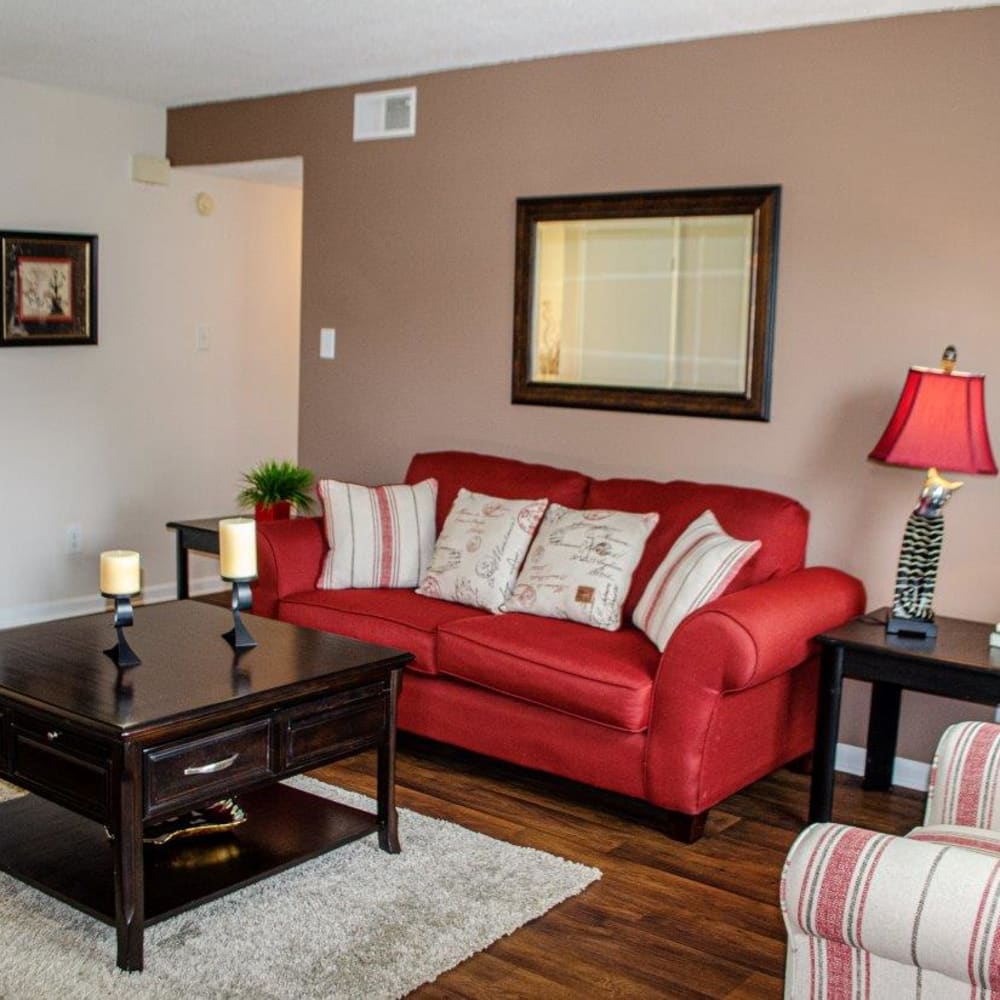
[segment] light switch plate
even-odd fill
[[[335,328],[321,328],[320,355],[321,359],[331,360],[335,358]]]

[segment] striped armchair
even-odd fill
[[[903,838],[833,823],[812,824],[798,837],[788,854],[782,878],[781,904],[788,935],[785,1000],[953,1000],[1000,1000],[1000,725],[962,722],[947,729],[939,742],[931,772],[931,785],[923,824]]]

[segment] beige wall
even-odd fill
[[[1000,10],[993,8],[553,59],[417,78],[419,109],[416,139],[351,143],[352,88],[176,110],[168,116],[168,149],[176,163],[208,162],[302,153],[305,161],[300,457],[322,473],[368,481],[396,479],[418,448],[468,448],[577,467],[591,473],[696,478],[768,487],[796,496],[813,511],[810,562],[836,564],[864,578],[874,607],[890,598],[903,522],[920,488],[921,474],[867,463],[911,363],[935,364],[946,342],[958,344],[961,366],[987,372],[987,403],[995,440],[1000,447],[1000,198],[996,197],[1000,154]],[[772,417],[767,424],[510,405],[515,199],[519,196],[771,183],[783,184]],[[1000,619],[1000,480],[975,477],[951,504],[936,606],[940,613]],[[907,695],[900,754],[924,759],[944,722],[988,710]],[[857,688],[846,699],[841,737],[861,744],[866,708]],[[337,361],[317,360],[318,329],[325,324],[338,328]]]
[[[301,192],[177,171],[166,188],[135,184],[129,179],[131,154],[163,154],[167,113],[159,109],[0,78],[0,222],[3,228],[98,234],[98,346],[0,349],[0,627],[105,607],[98,593],[98,554],[103,548],[134,548],[142,553],[146,598],[174,596],[174,536],[164,528],[166,520],[231,512],[240,471],[270,453],[293,457],[297,448]],[[198,216],[193,202],[199,189],[213,193],[217,209],[209,219]],[[82,552],[66,552],[66,526],[76,523],[82,528]],[[208,352],[195,351],[195,329],[201,323],[212,327]],[[206,562],[193,572],[219,587],[218,568]]]

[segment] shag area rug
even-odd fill
[[[103,1000],[126,997],[130,1000],[208,1000],[251,997],[260,1000],[401,997],[600,879],[601,871],[536,850],[508,844],[445,822],[400,809],[401,855],[379,851],[376,834],[145,929],[145,972],[128,974],[115,968],[115,929],[0,873],[0,995],[8,1000]],[[373,811],[372,800],[304,776],[288,782],[306,791]],[[9,798],[15,789],[0,787],[0,799]]]

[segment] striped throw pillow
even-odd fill
[[[396,485],[369,487],[332,480],[322,480],[316,488],[323,507],[324,528],[329,547],[317,585],[318,589],[374,588],[414,588],[426,573],[434,547],[437,480],[428,479],[414,485]]]
[[[742,567],[761,547],[760,540],[742,541],[731,537],[722,529],[712,511],[707,509],[689,525],[675,542],[647,585],[633,613],[633,621],[654,643],[662,653],[679,623],[692,612],[721,595]]]

